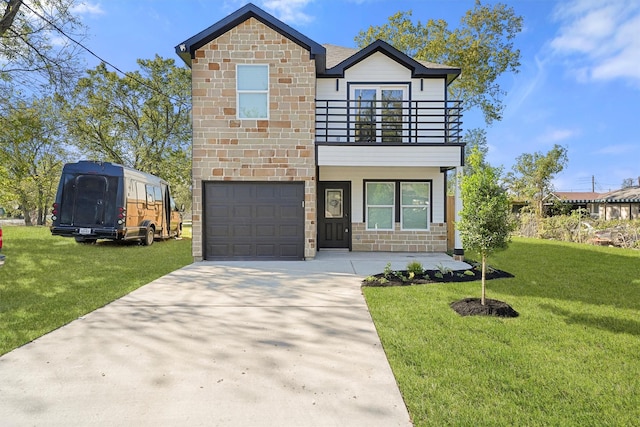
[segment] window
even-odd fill
[[[343,189],[325,189],[325,218],[335,218],[339,219],[343,218],[344,213],[343,210]]]
[[[430,184],[425,182],[405,182],[400,183],[401,215],[401,228],[404,230],[428,230],[429,225]]]
[[[366,217],[367,229],[372,230],[393,230],[394,223],[395,189],[395,182],[366,182],[366,198],[367,206]]]
[[[154,187],[150,185],[146,185],[146,201],[148,205],[153,204],[154,202]]]
[[[354,87],[351,92],[351,119],[354,124],[354,132],[353,137],[356,142],[382,142],[387,143],[402,142],[406,132],[406,118],[408,113],[405,104],[407,90],[406,86],[390,87],[377,87]]]
[[[387,182],[366,182],[366,229],[371,230],[394,230],[394,222],[400,222],[402,230],[429,230],[431,214],[430,208],[431,190],[431,181],[389,181]]]
[[[268,94],[269,80],[268,75],[270,66],[266,65],[237,65],[237,115],[239,119],[268,119]]]

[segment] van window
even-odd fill
[[[139,202],[144,202],[146,197],[146,192],[144,183],[138,182],[136,182],[137,196],[134,198]]]
[[[148,204],[152,204],[155,202],[162,202],[162,196],[160,187],[155,186],[151,185],[146,185],[146,194],[147,202]]]
[[[151,186],[147,185],[146,186],[146,200],[147,204],[152,204],[154,200],[153,188]]]
[[[159,187],[154,187],[154,197],[156,201],[162,202],[162,195],[161,188]]]
[[[135,181],[128,179],[127,181],[126,179],[127,185],[127,200],[134,200],[137,198],[136,196]]]

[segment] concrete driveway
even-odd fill
[[[411,425],[410,420],[359,288],[367,269],[381,270],[388,261],[347,258],[342,254],[327,254],[309,262],[263,262],[195,263],[152,282],[126,296],[0,358],[0,419],[3,426],[41,425],[46,426],[128,425],[145,426],[378,426]]]

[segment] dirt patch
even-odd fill
[[[511,318],[518,317],[519,313],[512,308],[509,304],[501,301],[490,299],[485,299],[485,305],[481,305],[481,298],[467,298],[454,302],[450,305],[452,309],[462,316],[481,315],[503,317]]]

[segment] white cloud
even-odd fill
[[[71,10],[74,14],[87,15],[101,15],[105,13],[100,4],[98,3],[93,4],[88,2],[83,2],[74,6]]]
[[[262,4],[265,9],[279,19],[290,24],[304,24],[312,21],[313,17],[303,12],[303,9],[313,0],[263,0]]]
[[[576,79],[582,82],[597,80],[605,81],[622,78],[640,85],[640,67],[636,64],[640,63],[640,38],[637,34],[640,27],[640,3],[636,0],[574,0],[567,2],[561,2],[555,10],[554,19],[561,24],[556,36],[550,43],[552,51],[557,55],[565,59]]]
[[[561,142],[579,135],[580,132],[578,130],[570,129],[551,129],[546,132],[538,137],[537,140],[540,142],[549,144],[550,143],[556,143]]]
[[[612,144],[614,145],[605,146],[596,151],[596,154],[614,155],[618,155],[627,153],[632,152],[636,150],[636,146],[631,144]]]

